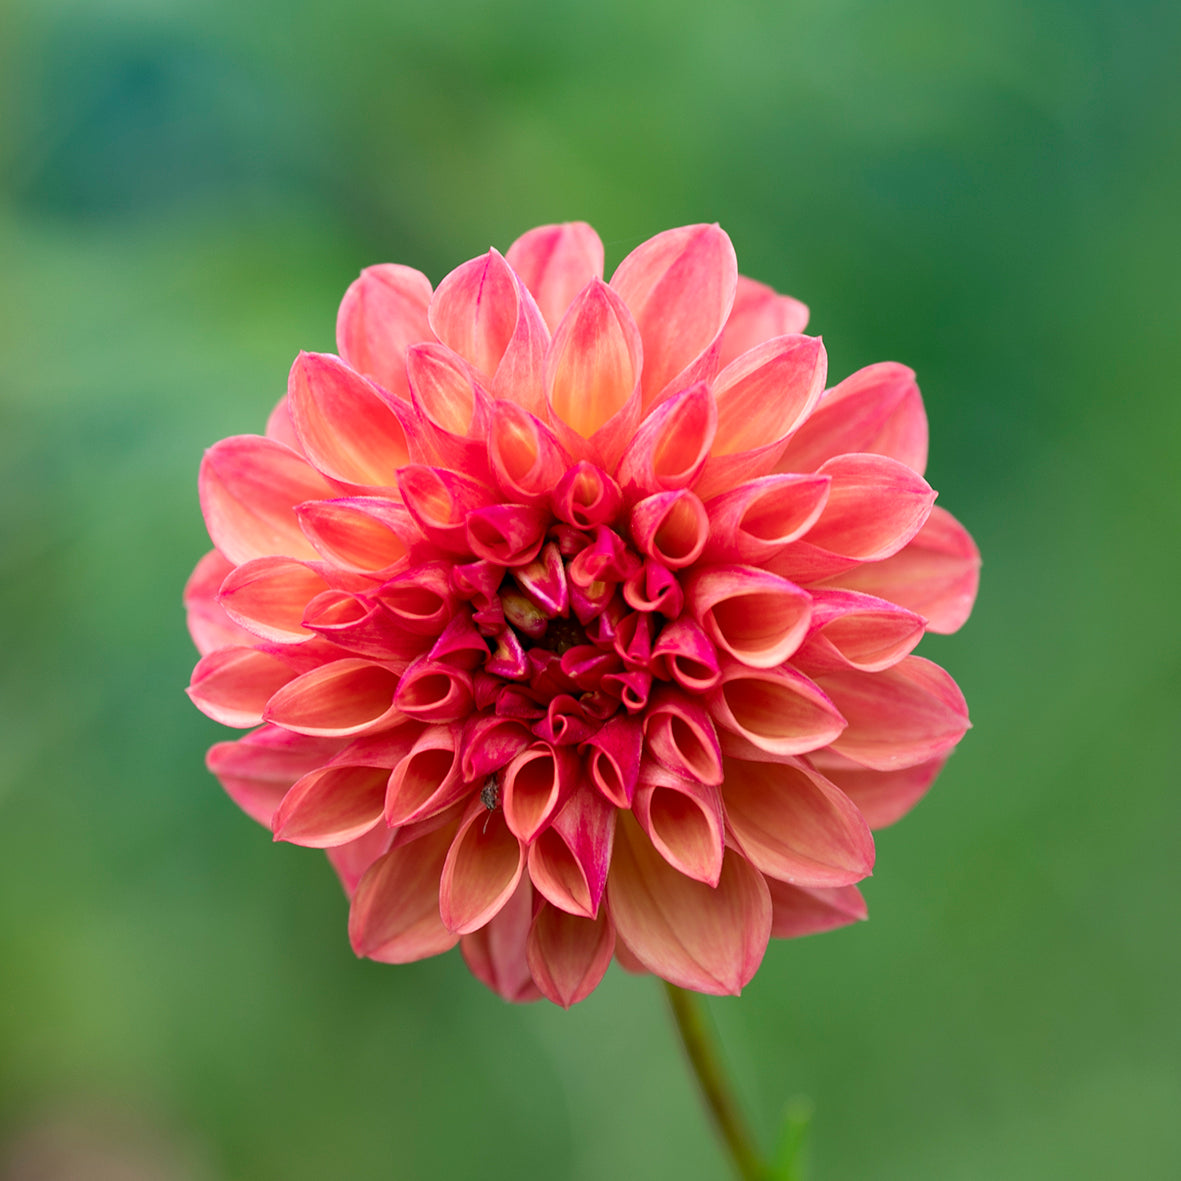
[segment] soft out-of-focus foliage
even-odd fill
[[[1181,1157],[1176,912],[1181,645],[1173,625],[1178,581],[1177,255],[1181,250],[1181,19],[1174,5],[1039,1],[956,7],[925,0],[732,6],[495,4],[167,4],[19,1],[5,6],[0,51],[0,588],[4,634],[0,720],[0,1167],[15,1177],[55,1127],[100,1128],[169,1178],[484,1177],[721,1176],[723,1166],[681,1067],[653,982],[616,973],[571,1013],[503,1006],[447,959],[395,970],[353,960],[342,932],[345,902],[326,863],[301,849],[271,849],[201,767],[204,748],[220,734],[181,694],[192,656],[179,611],[180,585],[203,545],[194,481],[201,447],[230,432],[259,430],[298,348],[331,349],[335,302],[362,264],[407,261],[432,275],[547,219],[587,218],[606,238],[610,264],[664,225],[717,218],[753,274],[809,301],[835,378],[887,355],[916,367],[932,420],[932,481],[977,537],[986,558],[981,602],[963,634],[924,642],[966,689],[976,725],[926,803],[880,841],[869,925],[773,948],[743,999],[711,1006],[766,1139],[789,1092],[814,1099],[813,1162],[819,1179],[1172,1178]]]

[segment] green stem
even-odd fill
[[[737,1175],[744,1181],[766,1181],[768,1173],[756,1149],[754,1141],[723,1070],[713,1037],[708,1027],[703,1006],[698,996],[665,981],[664,985],[672,1013],[688,1058],[695,1074],[703,1097],[728,1152]]]

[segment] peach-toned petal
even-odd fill
[[[533,893],[528,878],[523,875],[517,889],[501,909],[486,925],[462,937],[461,950],[468,969],[487,987],[509,1002],[522,1003],[538,1000],[542,995],[531,977],[526,950],[534,907]]]
[[[913,370],[889,361],[868,366],[827,391],[814,412],[793,437],[781,461],[780,470],[802,472],[815,470],[833,456],[857,452],[876,453],[895,459],[922,475],[926,468],[928,433],[927,419]]]
[[[513,272],[498,251],[490,250],[486,255],[470,260],[454,270],[441,281],[430,304],[429,317],[431,328],[442,343],[467,360],[489,380],[493,377],[515,328],[518,314],[518,292]]]
[[[389,851],[396,834],[379,824],[354,840],[325,849],[326,857],[336,873],[347,897],[351,900],[361,880],[375,861]]]
[[[503,813],[508,827],[523,843],[528,844],[546,827],[574,789],[578,778],[577,760],[568,748],[554,746],[547,742],[535,742],[515,757],[501,773]]]
[[[620,816],[608,890],[612,918],[629,951],[650,971],[681,987],[716,995],[737,995],[758,969],[771,933],[771,900],[765,880],[737,851],[727,849],[717,888],[684,876],[667,863],[629,813]]]
[[[924,634],[924,621],[922,617],[883,599],[844,590],[813,591],[813,613],[810,633],[793,658],[793,663],[811,676],[847,668],[870,672],[881,671],[897,663],[912,651]]]
[[[979,584],[980,554],[968,531],[947,510],[935,505],[923,526],[902,550],[885,560],[859,566],[832,579],[832,585],[865,592],[892,601],[925,617],[927,630],[942,634],[954,633],[966,621],[974,604]]]
[[[730,238],[716,225],[692,225],[662,232],[638,246],[622,261],[611,280],[611,287],[620,295],[633,315],[643,342],[643,396],[645,409],[692,382],[712,377],[716,359],[716,344],[734,302],[738,268]]]
[[[659,492],[640,501],[633,507],[631,515],[631,531],[634,544],[649,558],[672,570],[692,565],[701,555],[709,538],[709,518],[704,506],[697,496],[686,488],[674,491]]]
[[[859,809],[872,829],[878,829],[893,824],[912,809],[926,794],[946,762],[946,755],[913,766],[893,771],[871,770],[854,763],[831,751],[823,751],[809,757],[819,770],[848,796]]]
[[[385,823],[390,827],[414,823],[442,812],[472,791],[461,775],[458,726],[428,725],[388,776],[388,789],[384,798]]]
[[[529,849],[528,867],[530,877],[538,891],[554,905],[570,913],[591,917],[597,914],[606,883],[611,858],[616,818],[616,808],[596,793],[583,788],[575,791],[554,818],[550,826],[540,833]]]
[[[403,714],[426,722],[440,723],[459,722],[468,717],[473,701],[472,677],[469,673],[445,661],[419,658],[402,673],[394,697],[394,707]]]
[[[685,615],[664,626],[652,650],[651,668],[656,675],[674,680],[691,693],[702,693],[713,687],[720,678],[720,666],[715,646],[698,624]]]
[[[199,484],[201,507],[210,536],[218,550],[234,564],[265,556],[282,556],[311,560],[317,555],[300,529],[293,507],[305,501],[331,498],[336,491],[306,460],[284,445],[262,437],[245,435],[222,440],[207,451],[200,467]]]
[[[249,646],[255,642],[256,636],[231,620],[216,598],[225,579],[234,570],[234,565],[216,550],[211,550],[198,561],[184,588],[183,599],[188,629],[199,654],[205,656],[220,648],[232,646]]]
[[[653,693],[644,717],[644,730],[648,750],[659,762],[678,775],[707,784],[719,784],[722,780],[721,754],[715,729],[709,715],[700,703],[679,689],[663,685]]]
[[[613,925],[605,908],[597,918],[575,916],[544,902],[534,916],[526,946],[526,954],[532,977],[541,991],[549,1000],[566,1008],[586,998],[600,982],[614,954],[615,942]]]
[[[305,563],[283,558],[261,558],[242,564],[226,577],[219,594],[219,602],[231,619],[261,638],[283,643],[301,642],[313,634],[301,624],[309,600],[329,588],[323,578]]]
[[[445,927],[440,916],[438,887],[443,865],[455,831],[454,824],[425,833],[417,839],[392,849],[373,864],[359,884],[353,897],[349,917],[349,938],[357,955],[388,963],[407,963],[440,954],[456,944],[459,937]]]
[[[495,916],[511,897],[521,878],[525,862],[525,846],[508,830],[502,809],[488,810],[478,797],[471,804],[465,813],[449,850],[441,873],[439,901],[443,923],[452,931],[462,935],[477,930]]]
[[[635,431],[640,419],[639,397],[642,351],[639,332],[623,301],[606,285],[595,279],[574,301],[555,333],[546,361],[546,391],[551,420],[560,443],[574,455],[602,461],[607,468],[613,468]]]
[[[468,513],[495,503],[495,494],[482,482],[453,470],[414,464],[402,467],[398,473],[398,486],[407,508],[424,535],[437,546],[450,552],[464,554],[468,552],[466,518]]]
[[[850,724],[832,744],[834,750],[863,766],[885,771],[912,767],[949,753],[969,727],[966,703],[954,680],[940,667],[920,657],[908,656],[902,662],[880,673],[847,672],[830,674],[817,678],[819,683]]]
[[[863,879],[873,870],[874,846],[869,827],[855,805],[834,785],[802,761],[762,762],[727,759],[724,790],[726,822],[738,845],[753,865],[765,874],[802,886],[843,886]]]
[[[751,480],[713,498],[705,505],[710,521],[710,536],[703,554],[708,561],[757,564],[772,556],[807,533],[820,517],[828,498],[830,477],[811,474],[778,474]]]
[[[531,292],[550,330],[554,331],[576,296],[593,279],[602,279],[604,255],[602,243],[594,229],[582,221],[542,226],[529,231],[515,241],[506,253],[506,260]]]
[[[297,506],[296,511],[301,528],[319,555],[343,570],[364,574],[390,576],[399,562],[406,556],[408,545],[423,537],[405,506],[390,499],[374,497],[352,497],[308,502]]]
[[[833,703],[817,685],[793,668],[752,669],[730,661],[721,670],[721,682],[708,694],[707,701],[711,715],[718,725],[744,739],[761,750],[777,755],[797,755],[820,748],[833,741],[845,727],[845,721]]]
[[[719,365],[725,366],[738,356],[766,340],[783,335],[803,333],[808,324],[809,310],[806,305],[792,297],[778,294],[771,287],[739,274],[732,309],[724,327],[720,344]]]
[[[712,886],[717,885],[722,868],[725,836],[722,797],[718,787],[697,782],[669,772],[654,762],[644,769],[634,802],[634,813],[656,849],[669,864],[687,876]]]
[[[405,357],[408,346],[432,337],[426,313],[433,294],[429,280],[417,270],[396,264],[382,264],[366,268],[348,289],[340,306],[336,331],[338,353],[349,365],[398,397],[408,400],[409,392],[405,374]]]
[[[527,504],[546,503],[569,466],[569,457],[550,428],[533,415],[511,402],[496,402],[493,408],[487,445],[492,472],[499,488],[511,501]]]
[[[820,933],[865,920],[868,916],[865,901],[856,885],[825,888],[810,888],[797,886],[769,877],[767,881],[773,907],[772,938],[791,938]]]
[[[717,427],[717,410],[713,395],[704,383],[698,383],[664,401],[645,418],[620,460],[616,478],[628,496],[641,497],[654,493],[688,487],[696,480],[710,453]]]
[[[807,631],[811,614],[811,598],[805,591],[783,578],[753,567],[732,565],[697,569],[687,578],[686,591],[688,608],[717,647],[750,667],[771,668],[784,662],[798,647]]]
[[[346,843],[361,836],[380,823],[389,774],[385,769],[364,766],[330,765],[311,772],[294,785],[284,798],[273,820],[275,839],[315,848],[325,848]]]
[[[372,384],[333,355],[300,352],[289,373],[288,406],[305,455],[326,477],[349,485],[393,489],[397,469],[409,459],[406,432],[398,411],[405,403],[384,398]]]
[[[590,780],[606,800],[618,807],[630,808],[639,774],[643,741],[642,724],[638,719],[617,713],[583,744],[581,749],[588,754],[586,770]]]
[[[285,393],[279,400],[268,417],[264,432],[266,437],[285,445],[297,452],[301,451],[301,446],[290,411],[287,395]]]
[[[292,679],[293,671],[288,665],[268,653],[249,647],[227,647],[215,651],[200,660],[194,670],[187,693],[196,706],[209,717],[225,725],[241,728],[257,726],[263,721],[265,708],[272,695]]]
[[[392,704],[399,677],[386,667],[361,659],[348,658],[325,664],[290,681],[272,695],[264,712],[265,720],[298,733],[330,737],[352,735],[398,724],[400,716]]]

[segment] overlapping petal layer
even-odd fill
[[[828,359],[801,303],[738,275],[730,240],[717,226],[682,226],[642,243],[604,283],[602,243],[585,223],[533,229],[509,248],[463,263],[437,286],[406,266],[371,266],[347,291],[337,320],[338,355],[300,354],[264,435],[227,438],[209,450],[200,470],[201,503],[215,550],[199,561],[184,596],[200,657],[188,693],[208,716],[251,733],[212,748],[208,763],[234,801],[282,840],[326,850],[351,900],[349,934],[357,954],[398,964],[460,947],[474,975],[507,999],[575,1004],[596,988],[612,958],[701,992],[737,993],[757,971],[769,939],[823,931],[866,917],[856,884],[873,869],[873,828],[898,820],[926,791],[969,724],[962,696],[946,672],[911,652],[926,630],[952,632],[965,621],[975,596],[980,557],[965,528],[940,507],[924,478],[928,427],[913,372],[895,363],[870,366],[824,392]]]

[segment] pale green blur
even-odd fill
[[[733,236],[743,270],[809,302],[836,378],[876,359],[902,360],[917,369],[932,423],[930,481],[978,539],[986,561],[979,605],[964,633],[925,644],[962,684],[976,723],[929,799],[879,842],[868,925],[773,946],[744,998],[710,1005],[761,1136],[769,1141],[789,1096],[812,1098],[814,1181],[1170,1181],[1181,1174],[1179,963],[1179,357],[1181,219],[1180,9],[1174,4],[1015,0],[965,6],[922,0],[737,5],[369,2],[351,4],[16,0],[0,10],[0,501],[3,649],[0,677],[0,1162],[67,1127],[159,1160],[158,1179],[721,1179],[726,1169],[689,1085],[654,982],[615,971],[575,1010],[506,1006],[471,979],[456,955],[401,969],[355,961],[346,943],[346,903],[322,855],[280,844],[234,809],[202,766],[205,747],[226,735],[182,695],[194,657],[179,610],[182,581],[207,546],[195,496],[200,450],[223,435],[260,430],[299,348],[331,350],[337,299],[363,264],[399,260],[440,278],[450,267],[545,220],[589,219],[606,241],[609,266],[658,229],[715,219]]]

